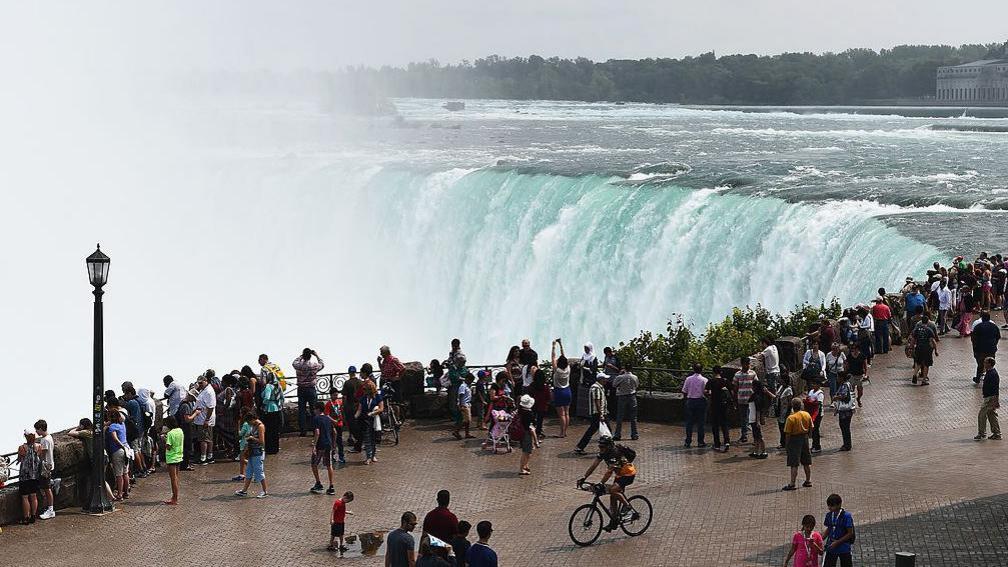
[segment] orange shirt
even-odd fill
[[[785,434],[794,435],[799,435],[808,434],[812,428],[812,418],[810,414],[804,410],[800,410],[791,414],[787,419],[785,423],[784,430]]]

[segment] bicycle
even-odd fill
[[[399,444],[400,431],[403,423],[401,418],[402,412],[400,405],[393,400],[393,391],[389,385],[386,384],[382,386],[382,392],[386,400],[383,411],[379,415],[382,429],[381,444],[394,446]]]
[[[594,495],[593,501],[589,504],[582,505],[575,509],[570,518],[568,529],[572,541],[579,546],[588,546],[592,544],[600,537],[603,527],[603,515],[611,521],[613,516],[600,498],[608,493],[607,486],[603,483],[584,482],[577,485],[580,490],[591,491]],[[625,505],[619,513],[619,525],[623,532],[632,537],[643,534],[649,528],[652,518],[653,508],[649,500],[641,495],[635,495],[628,498],[629,507]]]

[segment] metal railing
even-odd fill
[[[10,464],[9,467],[9,479],[5,482],[4,487],[9,487],[16,486],[18,481],[19,467],[15,462],[18,456],[18,452],[17,451],[10,453],[0,454],[0,456],[8,459]]]

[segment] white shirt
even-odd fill
[[[216,406],[216,396],[213,387],[208,384],[199,394],[196,400],[196,407],[200,410],[199,414],[195,417],[193,422],[197,425],[202,425],[215,426],[216,418],[216,412],[211,415],[209,420],[206,419],[207,410]]]
[[[835,356],[834,356],[832,352],[826,354],[826,367],[829,373],[838,374],[844,370],[844,364],[846,360],[846,355],[842,352]]]
[[[54,467],[54,461],[53,450],[54,444],[52,435],[48,434],[43,437],[39,437],[38,441],[44,450],[43,460],[48,470],[52,471]]]
[[[816,392],[815,390],[810,390],[807,395],[807,398],[818,402],[820,407],[821,408],[825,398],[824,392],[820,390],[820,391]]]
[[[952,295],[949,289],[947,288],[937,290],[937,294],[939,303],[939,310],[950,310],[952,303]]]
[[[764,359],[764,365],[766,373],[771,374],[776,373],[780,374],[778,348],[774,345],[770,345],[762,351]]]
[[[822,351],[818,351],[819,358],[820,362],[821,372],[820,372],[823,377],[825,377],[826,359],[825,355]],[[811,356],[812,350],[807,350],[803,358],[803,369],[808,366]]]
[[[869,314],[865,314],[863,318],[860,323],[860,328],[867,330],[870,332],[874,332],[874,322],[873,318],[870,313]]]

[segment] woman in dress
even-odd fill
[[[960,314],[957,329],[960,337],[967,337],[971,335],[973,318],[974,318],[975,306],[974,294],[969,286],[963,286],[960,293],[959,310]]]
[[[551,350],[553,393],[553,403],[560,421],[560,438],[565,438],[569,424],[569,409],[571,401],[570,376],[571,370],[567,359],[564,353],[562,342],[558,339],[553,342]],[[556,356],[557,345],[560,347],[560,357]]]
[[[551,387],[547,386],[545,372],[541,369],[537,367],[533,367],[534,371],[531,383],[529,389],[529,394],[534,400],[533,412],[535,420],[535,429],[537,434],[540,439],[544,437],[542,425],[552,399]]]
[[[222,377],[222,388],[217,395],[216,406],[215,410],[217,414],[215,429],[218,441],[214,447],[226,447],[225,457],[237,459],[239,450],[237,441],[238,425],[238,406],[235,375],[229,374]]]
[[[363,387],[364,392],[360,400],[355,417],[360,421],[360,426],[363,436],[365,459],[365,464],[369,465],[377,461],[376,453],[377,434],[381,426],[376,424],[383,409],[383,401],[373,381],[365,381]]]

